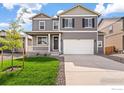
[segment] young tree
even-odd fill
[[[11,47],[9,47],[12,51],[12,62],[11,63],[13,67],[13,59],[14,49],[17,48],[22,48],[23,46],[23,69],[24,67],[24,60],[25,56],[24,49],[24,42],[22,38],[21,37],[20,33],[18,32],[23,32],[23,29],[22,24],[25,24],[25,22],[23,18],[23,15],[31,12],[28,12],[26,8],[23,8],[21,13],[20,14],[20,15],[14,22],[10,23],[9,30],[7,33],[7,38],[9,39],[7,39],[9,42],[9,46]]]
[[[22,41],[20,33],[13,29],[14,30],[6,31],[6,37],[8,49],[11,50],[12,54],[11,65],[13,71],[13,63],[14,53],[14,49],[21,48],[22,46]]]
[[[23,45],[23,69],[24,67],[24,57],[25,59],[24,48],[23,43],[24,43],[22,38],[19,32],[23,32],[23,29],[22,24],[25,24],[25,22],[23,18],[23,15],[31,12],[28,12],[26,8],[23,8],[21,13],[20,14],[19,18],[18,16],[17,19],[15,21],[10,23],[9,28],[6,32],[6,38],[5,39],[1,38],[0,39],[0,43],[3,43],[3,45],[0,49],[2,52],[1,61],[2,59],[1,67],[3,67],[3,51],[4,49],[8,49],[12,51],[12,57],[11,61],[12,71],[13,69],[13,61],[14,53],[14,49],[18,48],[22,48]]]

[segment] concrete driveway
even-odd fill
[[[66,85],[124,85],[124,64],[108,59],[100,56],[92,55],[64,55],[65,61],[65,71],[66,81]]]

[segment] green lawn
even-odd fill
[[[0,72],[0,85],[54,85],[56,84],[57,72],[58,74],[59,61],[57,59],[48,57],[29,57],[31,58],[26,58],[25,61],[25,67],[23,71],[17,70],[19,71],[11,72]],[[18,59],[14,60],[14,65],[21,65],[22,63],[22,59]],[[10,60],[4,62],[4,68],[8,67],[9,65],[10,67]]]

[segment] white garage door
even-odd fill
[[[94,54],[94,40],[90,40],[76,39],[71,40],[73,39],[69,40],[71,39],[65,39],[63,42],[64,47],[63,45],[64,49],[63,47],[64,50],[64,54]]]

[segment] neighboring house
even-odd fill
[[[97,20],[100,15],[100,14],[86,8],[80,5],[78,5],[58,15],[57,18],[54,18],[47,15],[43,13],[38,14],[31,18],[32,20],[32,30],[31,32],[27,32],[27,34],[31,35],[33,38],[33,42],[32,49],[27,52],[39,53],[43,53],[42,54],[46,53],[55,54],[53,53],[64,54],[95,54],[99,52],[103,53],[103,35],[104,34],[100,33],[100,36],[97,30]],[[98,39],[101,39],[97,47],[97,45]],[[100,48],[100,52],[99,50]],[[99,35],[99,38],[98,36]]]
[[[24,49],[25,53],[28,49],[26,48],[29,48],[32,44],[32,37],[23,32],[20,32],[20,34],[24,42],[24,46],[25,50]],[[0,33],[0,37],[1,37],[5,38],[6,36],[6,31],[5,30],[1,30]],[[22,48],[18,48],[20,49],[15,49],[14,53],[15,52],[22,52],[23,51]],[[12,52],[9,50],[5,50],[5,52]],[[2,45],[3,44],[0,44],[0,48]]]
[[[105,18],[100,21],[99,26],[99,31],[104,32],[105,33],[104,40],[105,41],[104,46],[107,47],[114,46],[116,50],[120,50],[118,51],[122,50],[123,52],[124,48],[124,17],[119,17],[117,18]]]

